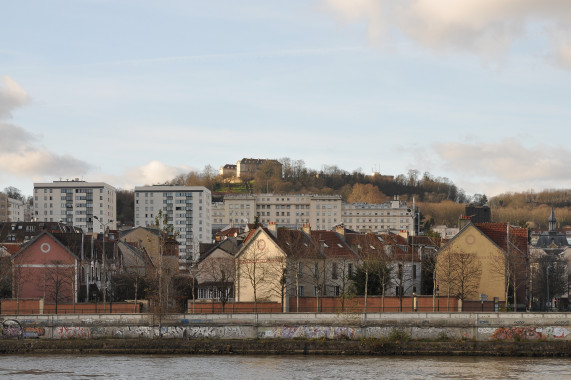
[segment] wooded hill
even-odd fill
[[[571,225],[571,199],[569,190],[546,190],[541,192],[507,193],[488,199],[483,195],[478,194],[471,196],[467,195],[446,177],[439,177],[426,172],[421,175],[418,170],[411,170],[407,173],[394,176],[368,175],[357,169],[350,173],[334,165],[330,166],[326,165],[320,170],[308,169],[303,160],[279,159],[283,166],[282,173],[276,172],[275,166],[266,165],[252,178],[244,178],[237,182],[222,176],[210,165],[206,166],[202,172],[193,171],[175,178],[166,184],[172,184],[192,186],[203,185],[212,191],[214,200],[221,201],[225,194],[244,193],[315,194],[340,194],[344,201],[351,202],[381,203],[391,200],[394,195],[399,195],[400,199],[412,205],[413,197],[422,214],[422,229],[427,230],[432,226],[443,224],[452,227],[457,226],[459,216],[464,215],[466,204],[472,202],[490,205],[493,222],[508,222],[515,225],[546,228],[551,206],[555,207],[555,214],[560,225],[565,226]],[[118,195],[118,219],[128,222],[133,220],[132,199],[127,192]],[[130,206],[120,206],[124,202],[130,202]]]

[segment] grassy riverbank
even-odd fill
[[[78,339],[54,340],[40,339],[42,340],[0,340],[0,354],[122,354],[176,354],[189,355],[196,354],[283,355],[296,354],[319,355],[407,355],[486,356],[525,356],[544,357],[571,356],[571,342],[559,341],[525,341],[521,342],[495,341],[484,342],[468,341],[429,342],[423,341],[390,342],[385,340],[368,339],[359,341],[343,340],[312,340],[296,339],[290,340],[280,339],[256,340],[160,339]]]

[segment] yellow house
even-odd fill
[[[527,244],[527,229],[511,226],[505,223],[468,223],[459,233],[438,251],[437,255],[435,273],[437,288],[440,296],[456,297],[463,301],[480,301],[482,295],[485,300],[493,301],[495,297],[507,306],[507,298],[511,298],[510,303],[519,304],[525,304]],[[516,296],[514,301],[514,288]]]
[[[286,254],[279,246],[275,236],[266,229],[260,227],[254,230],[251,230],[249,236],[245,240],[241,249],[236,255],[236,262],[235,296],[237,302],[282,302],[282,298],[280,294],[282,289],[281,282],[285,282],[286,268]]]

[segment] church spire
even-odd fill
[[[554,210],[553,207],[552,207],[550,216],[548,220],[549,226],[549,231],[556,231],[557,226],[557,222],[554,214]]]

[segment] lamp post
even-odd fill
[[[439,313],[439,286],[437,283],[436,289],[437,301],[438,305],[437,306],[437,310]]]
[[[106,303],[107,283],[106,262],[105,239],[105,235],[108,229],[108,225],[114,221],[111,218],[108,223],[104,223],[96,216],[93,217],[100,223],[103,228],[102,241],[102,251],[103,249],[102,258],[102,266],[103,288],[103,312],[106,313]]]

